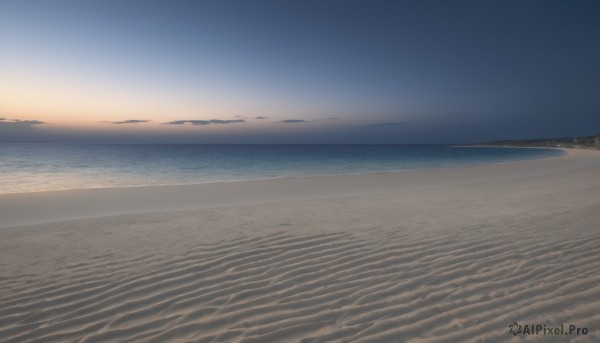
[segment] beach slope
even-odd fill
[[[529,336],[531,342],[595,342],[600,341],[600,151],[572,151],[562,157],[485,166],[413,172],[271,180],[202,185],[87,190],[0,195],[0,342],[44,342],[67,341],[100,342],[156,342],[179,341],[210,342],[500,342],[521,340],[508,331],[512,323],[586,328],[587,335]]]

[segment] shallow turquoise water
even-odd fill
[[[476,148],[435,145],[130,145],[86,144],[0,144],[0,193],[14,193],[47,190],[154,185],[189,184],[254,179],[295,177],[321,175],[385,172],[464,166],[506,162],[562,155],[561,150],[547,149]]]

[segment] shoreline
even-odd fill
[[[129,185],[114,187],[98,187],[78,188],[56,189],[35,191],[15,192],[0,193],[0,196],[8,195],[27,194],[36,194],[48,192],[61,192],[91,190],[107,190],[158,187],[196,186],[211,184],[221,184],[243,182],[263,181],[272,180],[280,180],[304,178],[344,176],[394,174],[408,172],[430,171],[437,170],[449,170],[501,164],[525,162],[535,160],[565,157],[569,152],[569,148],[551,148],[538,147],[530,149],[537,149],[559,150],[564,152],[564,155],[554,156],[550,156],[534,157],[522,160],[512,160],[500,162],[496,162],[466,165],[462,165],[434,168],[422,168],[386,171],[361,172],[332,174],[324,174],[293,176],[271,177],[244,179],[238,179],[223,181],[211,181],[195,183],[159,184],[137,185]],[[486,148],[489,146],[450,146],[448,147]],[[491,148],[524,148],[529,149],[528,147],[511,147],[495,146]]]
[[[358,174],[314,176],[273,179],[233,181],[188,185],[124,187],[122,188],[94,188],[71,190],[0,194],[0,228],[40,224],[63,221],[119,215],[141,213],[215,208],[245,205],[380,194],[472,183],[495,181],[537,175],[585,166],[600,160],[600,152],[586,150],[565,150],[565,155],[519,161],[449,168]],[[562,163],[570,159],[572,163]]]
[[[569,150],[580,150],[577,148],[559,147],[555,147],[549,146],[551,147],[531,146],[532,147],[524,146],[514,146],[492,145],[454,145],[451,147],[472,148],[498,148],[521,149],[537,149],[560,150],[564,151]],[[581,148],[584,150],[597,150],[595,149],[589,149]]]
[[[176,183],[154,184],[111,186],[107,187],[103,186],[94,187],[78,188],[51,189],[45,190],[12,192],[0,193],[0,196],[6,195],[27,194],[33,194],[47,192],[79,191],[84,190],[115,189],[128,189],[133,188],[156,187],[193,186],[212,184],[230,183],[252,181],[278,180],[302,178],[340,176],[368,175],[372,175],[396,173],[413,172],[435,170],[443,170],[461,168],[466,168],[489,165],[523,162],[542,159],[561,157],[568,153],[569,148],[557,148],[551,147],[547,148],[542,147],[533,149],[561,150],[564,155],[552,156],[545,156],[533,157],[525,159],[510,160],[499,162],[480,163],[442,167],[422,168],[381,171],[373,171],[327,174],[302,175],[296,176],[282,176],[236,179],[220,181],[212,181],[189,183]],[[526,148],[528,147],[480,146],[456,146],[448,145],[448,147],[483,148]]]

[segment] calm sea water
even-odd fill
[[[418,145],[112,145],[90,144],[0,144],[0,193],[13,193],[37,191],[86,188],[186,184],[255,179],[296,177],[318,175],[388,172],[421,169],[440,168],[497,163],[562,155],[562,151],[547,149],[474,148],[461,147]]]

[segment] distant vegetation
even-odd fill
[[[576,137],[548,138],[519,140],[505,140],[486,142],[471,144],[472,145],[497,146],[526,147],[558,147],[575,148],[596,149],[600,149],[600,133],[596,135]]]

